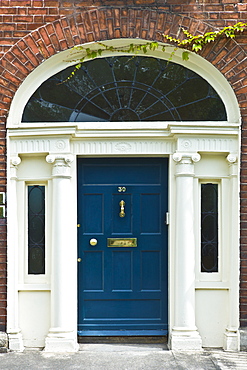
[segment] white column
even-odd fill
[[[193,199],[194,193],[193,189],[194,163],[200,160],[200,155],[196,153],[174,153],[173,158],[176,163],[176,206],[175,256],[174,277],[175,281],[174,288],[175,289],[174,296],[174,324],[170,334],[169,343],[171,350],[200,350],[202,345],[202,341],[195,324],[195,240],[194,203]]]
[[[226,329],[224,337],[224,349],[230,351],[240,351],[239,319],[239,197],[238,174],[239,172],[237,158],[236,154],[230,154],[226,157],[229,164],[230,194],[229,201],[230,216],[229,225],[230,232],[229,255],[230,256],[229,263],[230,263],[229,270],[229,315],[228,326]]]
[[[10,177],[8,185],[8,219],[7,226],[8,260],[7,301],[7,330],[9,341],[9,349],[16,351],[23,351],[23,341],[21,331],[19,327],[19,321],[18,286],[18,248],[18,232],[17,209],[17,189],[16,185],[17,179],[17,172],[18,166],[21,162],[20,157],[13,157],[10,161]]]
[[[46,159],[48,163],[53,163],[53,168],[52,175],[53,179],[52,184],[52,253],[51,290],[51,327],[48,335],[46,339],[45,351],[52,352],[74,352],[78,350],[77,337],[77,259],[76,236],[76,223],[73,222],[74,218],[72,204],[72,199],[71,195],[72,191],[71,182],[70,165],[73,160],[73,155],[48,155]]]

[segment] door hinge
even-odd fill
[[[169,225],[170,223],[170,216],[169,212],[166,212],[166,222],[165,220],[166,225]]]

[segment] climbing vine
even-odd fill
[[[191,34],[184,28],[181,29],[185,37],[182,39],[173,37],[166,34],[162,34],[162,37],[172,45],[174,45],[174,49],[170,55],[170,61],[178,48],[187,49],[182,52],[182,60],[188,60],[190,51],[196,53],[200,51],[209,43],[213,42],[217,39],[224,36],[225,37],[233,39],[241,32],[247,29],[247,23],[239,22],[234,25],[225,27],[220,30],[209,32],[195,36]],[[150,42],[145,42],[137,44],[131,43],[124,47],[120,47],[110,46],[102,42],[96,42],[93,48],[81,46],[76,46],[72,49],[73,55],[72,53],[73,60],[69,61],[77,63],[75,67],[68,79],[72,78],[78,69],[80,69],[81,65],[85,60],[92,59],[101,56],[103,52],[114,52],[134,54],[144,53],[145,55],[149,51],[161,50],[164,53],[166,49],[165,46],[155,41]]]
[[[101,56],[104,51],[111,52],[138,54],[142,51],[145,55],[148,51],[148,50],[153,51],[157,49],[161,50],[161,51],[165,52],[165,46],[157,42],[153,41],[154,42],[148,42],[137,44],[132,43],[124,47],[110,46],[101,42],[95,42],[93,50],[89,47],[80,46],[76,46],[72,49],[73,53],[73,59],[69,62],[77,62],[74,69],[71,74],[67,79],[69,79],[73,77],[77,70],[81,68],[82,63],[86,60],[90,59],[94,59]]]
[[[168,35],[163,35],[164,39],[165,39],[176,45],[181,48],[186,48],[195,52],[201,51],[205,45],[209,43],[214,41],[221,36],[224,36],[230,38],[235,38],[238,33],[244,31],[247,27],[247,23],[239,22],[232,26],[227,26],[220,30],[211,32],[207,32],[203,34],[195,36],[191,34],[186,30],[182,28],[182,31],[186,38],[182,39],[172,37]]]

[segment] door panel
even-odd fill
[[[82,272],[83,284],[83,291],[85,292],[102,291],[103,293],[104,285],[103,265],[104,257],[104,253],[101,251],[85,251],[83,255],[83,268]]]
[[[103,221],[104,199],[104,194],[92,194],[88,193],[90,194],[83,194],[84,199],[83,200],[83,207],[84,211],[83,220],[83,229],[84,235],[88,234],[89,236],[91,233],[96,234],[103,234],[103,230],[104,226]],[[94,212],[91,212],[93,208]]]
[[[132,251],[112,251],[112,291],[115,292],[127,291],[132,292],[133,290],[133,276],[132,272],[133,260],[133,255]],[[124,269],[121,267],[124,266]]]
[[[161,226],[159,221],[161,216],[160,210],[161,200],[160,198],[160,194],[141,194],[140,197],[140,212],[141,224],[141,228],[140,230],[141,234],[158,234],[161,232],[160,227]],[[147,209],[148,211],[148,216],[147,213]],[[149,206],[152,205],[152,207]]]
[[[82,259],[78,266],[78,335],[163,335],[167,333],[167,227],[165,223],[165,215],[167,211],[167,183],[168,163],[167,159],[148,158],[136,159],[132,158],[122,159],[106,159],[78,159],[78,222],[81,226],[78,230],[78,256]],[[97,245],[93,246],[89,243],[92,238],[97,239]]]

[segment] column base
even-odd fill
[[[169,340],[168,345],[171,350],[178,351],[197,351],[202,350],[202,340],[196,328],[195,329],[183,328],[173,328],[171,333],[169,337]]]
[[[45,346],[44,351],[47,352],[68,352],[73,353],[78,351],[79,347],[78,343],[77,342],[77,332],[73,331],[65,331],[61,329],[57,328],[52,328],[54,329],[50,329],[49,333],[45,341]]]
[[[6,333],[4,332],[0,332],[0,353],[2,353],[7,352],[8,346],[8,337]]]
[[[10,350],[19,352],[23,352],[24,348],[22,335],[20,331],[21,330],[17,330],[8,333],[9,347]]]
[[[239,330],[230,329],[226,329],[226,330],[224,334],[224,340],[223,349],[226,351],[232,351],[237,352],[235,351],[240,351],[240,337]]]

